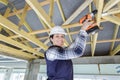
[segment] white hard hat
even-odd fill
[[[53,35],[54,34],[62,34],[66,35],[66,33],[64,29],[60,26],[55,26],[55,27],[51,29],[49,36]]]

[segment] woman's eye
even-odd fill
[[[59,36],[56,36],[57,39]]]
[[[61,38],[64,38],[64,36],[61,36]]]

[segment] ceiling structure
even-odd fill
[[[97,8],[98,12],[96,16],[96,20],[97,24],[101,30],[102,31],[100,31],[94,35],[89,35],[87,42],[87,45],[83,57],[105,56],[109,56],[120,55],[120,4],[120,0],[74,0],[74,2],[70,0],[0,0],[0,49],[0,53],[1,55],[5,55],[26,60],[30,60],[34,59],[43,58],[44,56],[44,51],[48,48],[50,44],[48,35],[51,28],[55,26],[56,25],[61,25],[65,29],[68,34],[65,41],[65,46],[67,46],[73,42],[82,25],[83,24],[79,24],[79,19],[83,17],[85,15],[91,12],[93,10]]]

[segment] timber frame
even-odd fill
[[[36,0],[25,0],[26,2],[26,3],[23,9],[17,10],[13,4],[8,2],[8,0],[0,0],[0,4],[1,3],[7,6],[8,6],[8,4],[12,6],[13,12],[11,12],[11,8],[8,7],[5,12],[4,15],[0,15],[0,32],[3,28],[9,35],[10,36],[6,36],[2,34],[0,34],[0,41],[4,42],[11,45],[20,48],[18,49],[2,44],[0,44],[0,53],[4,52],[4,55],[14,56],[22,59],[29,60],[35,59],[39,58],[44,57],[43,53],[39,51],[40,49],[47,50],[48,46],[47,45],[49,41],[49,40],[48,36],[38,38],[37,39],[36,34],[46,33],[46,31],[48,35],[50,30],[53,26],[55,26],[54,22],[52,22],[52,20],[54,9],[54,4],[56,3],[59,9],[63,22],[62,27],[67,31],[70,41],[72,42],[73,40],[71,36],[72,35],[78,33],[78,31],[72,32],[69,31],[70,28],[74,28],[77,26],[83,26],[77,22],[71,24],[71,23],[86,7],[90,7],[89,8],[90,13],[92,9],[91,8],[92,2],[95,5],[98,11],[96,18],[97,23],[100,27],[101,29],[100,23],[104,22],[109,21],[117,25],[115,26],[114,30],[113,39],[107,40],[97,40],[98,36],[99,33],[95,33],[97,34],[91,36],[91,41],[86,43],[91,45],[91,55],[93,56],[95,55],[96,45],[98,43],[102,43],[111,42],[110,53],[109,51],[110,56],[113,56],[117,54],[120,50],[120,45],[119,45],[115,48],[114,49],[115,42],[120,42],[120,38],[118,39],[117,37],[120,24],[120,0],[108,0],[107,4],[106,2],[105,4],[105,0],[85,0],[83,4],[79,6],[77,10],[75,10],[71,16],[67,19],[65,19],[65,15],[61,5],[60,0],[44,0],[43,2],[39,2]],[[25,19],[26,15],[29,10],[34,10],[34,11],[37,15],[44,28],[45,29],[33,31],[32,29]],[[17,16],[19,20],[19,24],[17,25],[16,25],[6,18],[13,16],[15,15]],[[49,8],[49,13],[48,15],[42,7],[46,5],[50,5]],[[28,31],[28,32],[25,31],[21,29],[20,31],[21,25],[24,25]],[[37,48],[32,48],[32,46],[28,43],[31,42],[37,46],[39,47]],[[66,40],[65,42],[65,46],[69,45],[69,44]],[[45,39],[47,40],[43,43],[42,44],[41,40]],[[116,7],[112,7],[116,5]]]

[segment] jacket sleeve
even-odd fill
[[[66,60],[75,58],[79,57],[83,55],[85,49],[87,36],[88,34],[87,35],[86,31],[82,30],[81,29],[75,40],[69,47],[64,49],[59,47],[54,47],[50,48],[46,51],[46,55],[47,59],[52,61],[57,59],[58,60]]]

